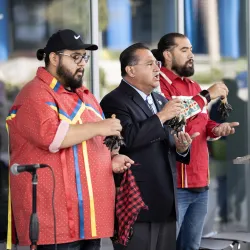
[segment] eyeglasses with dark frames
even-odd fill
[[[83,55],[74,53],[70,55],[71,54],[67,54],[62,52],[57,52],[57,54],[58,54],[71,57],[74,61],[77,65],[78,64],[82,62],[83,59],[85,62],[86,63],[88,63],[90,56],[85,54]]]

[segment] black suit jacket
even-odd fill
[[[137,91],[125,82],[123,80],[118,87],[103,98],[101,102],[101,106],[107,118],[114,114],[121,122],[123,128],[122,132],[126,145],[120,149],[120,153],[127,155],[136,162],[141,164],[138,166],[132,166],[131,168],[142,195],[143,200],[149,208],[149,210],[142,210],[137,221],[162,222],[166,221],[172,218],[176,218],[175,194],[176,186],[176,156],[179,161],[189,164],[189,153],[186,157],[182,157],[177,154],[174,139],[167,127],[162,125],[157,115],[153,115],[146,103]],[[164,97],[156,93],[151,93],[158,112],[168,102]],[[120,176],[119,174],[115,176],[116,185],[119,186]]]

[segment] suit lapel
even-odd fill
[[[133,98],[132,98],[135,103],[142,109],[145,114],[149,117],[153,115],[152,112],[146,103],[141,96],[137,93],[137,95],[134,95]]]
[[[153,98],[156,108],[158,112],[161,111],[164,105],[164,104],[153,91],[151,94]]]
[[[162,110],[162,109],[166,103],[163,103],[160,99],[159,97],[158,99],[158,95],[156,95],[153,91],[151,94],[154,100],[154,102],[156,106],[158,112]],[[166,141],[164,141],[168,144],[166,145],[169,145],[170,141],[171,140],[170,135],[172,131],[170,128],[165,125],[163,126],[167,136],[166,139]]]
[[[120,87],[122,90],[122,91],[127,93],[128,95],[136,105],[138,105],[142,110],[148,117],[152,116],[152,112],[138,92],[132,87],[127,84],[126,82],[122,81],[120,85]]]

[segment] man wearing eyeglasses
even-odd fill
[[[141,210],[137,219],[133,227],[133,234],[130,235],[130,241],[126,244],[114,244],[114,250],[176,250],[176,204],[175,200],[176,180],[176,159],[187,164],[189,161],[189,146],[194,138],[200,134],[194,133],[192,137],[182,131],[178,136],[172,134],[170,128],[164,125],[166,121],[171,119],[179,114],[183,108],[180,100],[176,99],[168,102],[164,97],[152,91],[159,85],[159,74],[161,65],[155,58],[147,46],[137,43],[132,45],[123,51],[120,56],[122,81],[118,87],[102,99],[101,105],[107,118],[114,114],[120,120],[123,128],[121,133],[124,138],[126,145],[121,147],[120,151],[133,159],[138,165],[130,167],[140,191],[142,199],[148,207],[148,210]],[[121,182],[121,174],[115,174],[116,185],[119,187]]]
[[[37,58],[45,61],[45,67],[38,68],[35,78],[22,89],[16,99],[10,111],[7,121],[10,139],[10,163],[27,164],[42,163],[51,166],[54,171],[55,179],[55,196],[56,236],[54,232],[54,219],[52,205],[53,180],[49,169],[38,170],[37,210],[40,226],[38,249],[55,249],[55,238],[58,250],[67,249],[96,250],[100,249],[100,238],[113,236],[115,188],[112,172],[122,172],[129,168],[133,162],[130,158],[116,153],[112,157],[110,152],[103,142],[104,136],[119,135],[122,128],[118,119],[104,119],[103,112],[97,101],[87,88],[82,85],[84,70],[89,58],[86,51],[98,49],[97,45],[83,43],[80,35],[71,30],[61,30],[52,35],[49,39],[45,48],[37,50]],[[31,212],[31,178],[29,173],[23,173],[18,176],[11,175],[11,200],[19,245],[30,245],[29,236],[29,220]]]

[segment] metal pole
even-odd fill
[[[248,71],[248,75],[247,79],[248,83],[248,94],[247,113],[247,119],[249,125],[250,123],[250,100],[249,102],[250,96],[250,87],[249,83],[250,77],[249,71],[250,73],[250,42],[249,44],[250,38],[250,2],[247,0],[246,3],[246,31],[247,35],[246,40],[247,51]],[[247,211],[248,230],[250,230],[250,184],[249,180],[250,172],[250,168],[249,164],[247,165],[245,165],[245,169],[246,175],[245,174],[246,182],[245,180],[246,186],[247,206]],[[247,127],[247,131],[248,149],[248,154],[250,151],[250,129],[248,125]]]
[[[176,5],[177,5],[176,8],[176,24],[177,32],[180,33],[184,34],[185,30],[184,29],[184,0],[177,0]]]
[[[29,237],[30,239],[31,244],[30,246],[30,250],[36,250],[37,248],[37,244],[39,237],[39,222],[37,212],[37,188],[38,180],[37,171],[35,168],[35,170],[31,172],[32,176],[32,213],[30,217]]]
[[[99,55],[98,51],[92,51],[91,54],[91,70],[90,68],[91,74],[91,88],[92,92],[98,101],[100,100],[99,78]],[[90,6],[91,26],[91,43],[98,44],[99,38],[99,34],[98,15],[98,0],[90,0]]]

